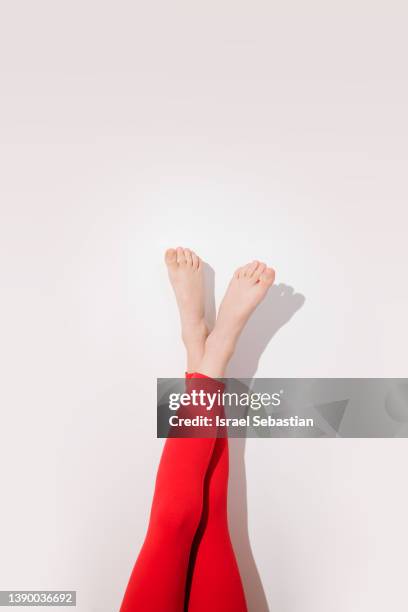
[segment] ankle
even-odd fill
[[[215,328],[208,337],[205,343],[205,350],[198,371],[212,378],[220,378],[224,376],[227,365],[234,351],[234,344],[231,339],[231,337],[226,337],[220,334]]]
[[[219,330],[218,331],[217,326],[211,333],[206,340],[205,345],[205,353],[211,356],[216,356],[222,357],[223,360],[227,362],[231,359],[235,349],[235,342],[230,334],[226,334]]]
[[[206,340],[208,336],[208,329],[204,318],[197,321],[189,320],[182,320],[181,328],[181,334],[183,342],[188,351],[190,347],[194,348],[198,345],[202,345],[202,349],[204,352],[204,347]]]

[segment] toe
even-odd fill
[[[171,248],[169,249],[167,249],[165,253],[165,261],[167,265],[172,265],[176,263],[177,259],[177,253],[175,249]]]
[[[258,262],[258,265],[254,271],[252,275],[252,278],[255,282],[259,281],[259,280],[261,276],[264,272],[266,268],[266,264],[262,262]]]
[[[246,271],[245,275],[248,277],[252,277],[252,276],[255,272],[260,262],[256,260],[255,260],[252,262],[246,267]]]
[[[177,247],[176,252],[177,250],[177,262],[178,264],[182,264],[185,263],[184,249],[181,247]]]
[[[266,268],[259,278],[259,283],[269,287],[273,284],[275,277],[275,271],[271,268]]]
[[[196,255],[194,251],[191,251],[192,263],[192,265],[194,269],[198,269],[200,264],[200,260],[198,256]]]
[[[187,265],[191,267],[193,264],[192,257],[192,253],[190,249],[184,249],[184,255]]]
[[[249,277],[252,273],[252,262],[251,262],[242,267],[241,270],[240,277]]]

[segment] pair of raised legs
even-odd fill
[[[242,584],[229,535],[227,513],[228,466],[228,438],[167,438],[158,469],[154,495],[147,534],[129,581],[120,612],[246,612],[247,608]],[[203,262],[192,250],[179,248],[166,251],[165,260],[180,312],[182,336],[187,352],[187,384],[189,388],[219,390],[224,386],[215,379],[223,376],[227,365],[234,351],[238,337],[250,315],[266,294],[274,279],[274,271],[256,260],[238,269],[233,276],[219,310],[214,329],[209,333],[204,316]]]

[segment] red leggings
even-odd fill
[[[246,612],[247,608],[240,576],[229,534],[227,514],[228,460],[228,439],[215,438],[167,438],[159,465],[147,534],[129,581],[120,612]],[[199,388],[204,384],[214,392],[223,388],[222,384],[199,374],[187,374],[188,384]]]

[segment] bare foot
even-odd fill
[[[178,247],[175,249],[168,249],[165,254],[165,261],[167,265],[169,276],[176,298],[180,315],[182,331],[182,338],[187,350],[188,370],[193,371],[197,369],[204,352],[205,342],[208,335],[208,330],[204,316],[204,289],[203,264],[200,258],[191,250]]]
[[[212,377],[222,377],[227,364],[232,355],[239,336],[248,319],[258,305],[262,301],[275,279],[275,271],[264,264],[257,261],[253,261],[235,272],[220,306],[215,327],[207,339],[205,352],[199,371]]]

